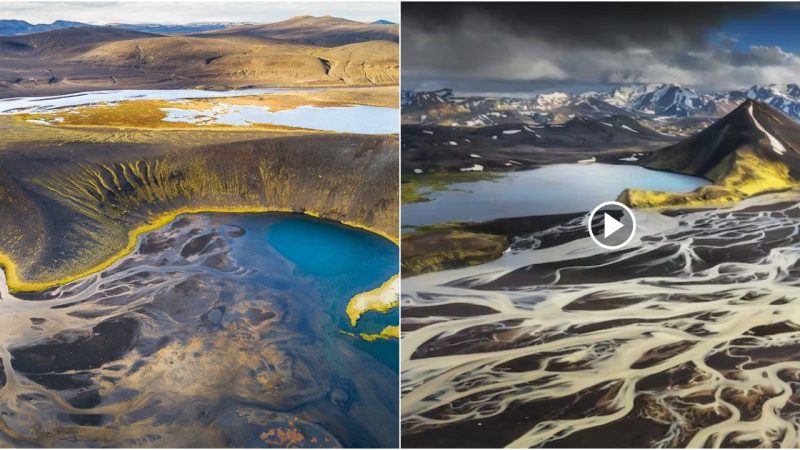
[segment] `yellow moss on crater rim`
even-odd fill
[[[129,231],[127,246],[103,262],[90,268],[68,276],[52,280],[35,282],[22,279],[12,259],[7,255],[0,252],[0,266],[4,270],[8,287],[13,292],[38,292],[57,287],[78,280],[106,269],[135,250],[139,236],[162,227],[173,221],[179,216],[185,214],[214,213],[269,213],[273,212],[296,213],[296,211],[286,208],[248,207],[210,207],[206,208],[182,208],[161,214],[153,218],[147,223]],[[340,221],[344,225],[361,229],[376,234],[389,240],[399,246],[399,239],[384,232],[364,225],[348,221]],[[304,215],[317,218],[324,218],[321,214],[311,211],[304,211]]]

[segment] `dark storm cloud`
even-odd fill
[[[747,3],[732,4],[718,3],[542,3],[404,3],[402,7],[403,27],[409,26],[413,29],[456,33],[465,26],[470,26],[476,22],[485,21],[487,26],[500,26],[508,33],[520,37],[535,37],[565,46],[587,47],[615,49],[625,48],[631,45],[662,45],[677,40],[697,45],[705,41],[709,31],[731,18],[748,16],[764,8],[765,4]]]
[[[771,5],[751,3],[404,3],[402,7],[403,81],[405,86],[414,88],[429,80],[452,80],[463,85],[477,86],[483,79],[488,89],[502,85],[524,90],[552,82],[583,83],[669,82],[698,86],[728,87],[758,83],[793,81],[800,68],[798,57],[777,47],[758,46],[736,50],[736,36],[721,35],[718,30],[726,21],[756,16]]]

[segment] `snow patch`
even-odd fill
[[[57,117],[50,120],[42,119],[29,119],[25,121],[27,122],[42,125],[51,125],[55,123],[60,123],[64,122],[64,118],[62,117]]]
[[[767,136],[771,144],[773,149],[777,154],[782,155],[786,153],[786,149],[781,142],[769,133],[766,130],[755,118],[753,112],[753,106],[751,103],[748,107],[748,112],[754,123],[759,130]]]
[[[429,135],[433,135],[434,133],[433,131],[427,130],[422,130],[422,132]]]
[[[422,169],[416,168],[414,170],[415,175],[416,174],[421,174],[425,172]]]
[[[516,134],[521,132],[523,130],[517,129],[513,129],[515,130],[505,130],[504,129],[503,134],[511,135]]]
[[[639,134],[639,132],[631,128],[626,125],[622,125],[622,128],[631,132]]]
[[[483,166],[479,164],[473,164],[472,166],[464,168],[462,168],[458,169],[462,172],[481,171],[485,170]]]

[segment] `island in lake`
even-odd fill
[[[775,25],[779,16],[798,20],[797,12],[776,4],[727,9],[707,4],[552,4],[403,4],[402,186],[402,342],[401,346],[402,438],[403,447],[492,448],[797,447],[800,394],[800,316],[800,240],[800,87],[789,77],[774,76],[789,58],[797,57]],[[616,200],[632,207],[638,227],[630,243],[614,251],[602,248],[589,239],[589,212],[601,203]],[[768,59],[745,28],[764,29],[758,40],[783,56]],[[686,14],[709,21],[703,26],[687,25]]]
[[[143,3],[146,9],[163,7],[165,24],[150,24],[137,15],[130,24],[96,25],[68,20],[38,25],[30,7],[19,18],[29,22],[0,21],[0,318],[0,446],[221,447],[394,447],[398,446],[399,279],[398,274],[398,30],[391,5],[375,4],[366,15],[386,9],[387,17],[343,19],[325,14],[341,10],[334,1],[323,6],[256,3],[222,6],[200,2],[186,12],[174,4]],[[38,5],[49,10],[63,8],[65,19],[122,6],[103,2],[73,9],[57,5]],[[219,14],[220,23],[202,24],[192,14]],[[286,10],[297,10],[297,17],[283,19]]]

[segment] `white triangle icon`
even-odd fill
[[[614,233],[620,229],[623,228],[623,224],[606,213],[604,213],[604,230],[603,237],[607,238]]]

